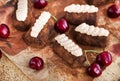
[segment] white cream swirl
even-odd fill
[[[77,45],[70,39],[64,34],[62,34],[57,36],[56,35],[55,39],[60,45],[64,47],[64,49],[65,49],[73,55],[78,57],[79,56],[83,55],[82,49]]]
[[[18,0],[16,13],[16,17],[18,21],[25,21],[27,17],[28,11],[28,0]]]
[[[32,26],[31,35],[33,37],[37,37],[41,31],[44,27],[46,23],[47,23],[51,16],[52,15],[48,12],[45,11],[41,13],[41,14],[34,24],[33,28]]]
[[[72,4],[67,6],[64,8],[65,13],[66,12],[73,13],[91,13],[98,12],[98,8],[93,5],[82,5],[76,4]]]
[[[75,28],[75,31],[80,32],[80,33],[89,35],[94,36],[108,36],[109,35],[109,31],[103,28],[96,27],[92,25],[89,25],[85,23],[83,23],[81,24]]]

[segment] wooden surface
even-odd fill
[[[87,75],[86,72],[85,68],[77,69],[72,69],[65,64],[63,60],[54,54],[49,46],[41,50],[37,49],[32,49],[34,48],[29,47],[22,51],[18,54],[14,56],[11,56],[7,54],[4,52],[5,56],[4,54],[1,60],[0,58],[0,81],[120,81],[120,58],[114,54],[112,52],[113,57],[113,61],[111,65],[104,70],[102,75],[100,77],[94,78],[94,79]],[[103,11],[102,8],[101,9],[98,13],[102,15],[99,15],[98,20],[99,18],[98,25],[103,25],[107,26],[105,28],[109,29],[113,35],[115,35],[118,39],[110,39],[110,42],[112,42],[112,44],[109,44],[108,47],[111,47],[113,43],[116,44],[116,43],[120,43],[119,40],[118,40],[120,37],[119,32],[120,30],[118,30],[120,26],[119,24],[120,22],[114,21],[110,19],[106,18],[102,11]],[[39,56],[42,57],[45,62],[45,65],[43,70],[37,72],[33,70],[28,67],[28,63],[30,59],[31,58],[35,56]],[[17,44],[12,43],[17,50]],[[5,1],[3,0],[0,2]],[[119,16],[118,21],[120,18]],[[16,34],[15,37],[17,37]],[[13,49],[15,50],[14,47]],[[105,8],[104,6],[103,8]],[[106,50],[108,50],[107,48]],[[113,30],[115,31],[112,31]],[[14,38],[13,39],[14,41]]]
[[[13,70],[13,74],[18,74],[22,76],[20,78],[18,75],[18,79],[17,81],[21,81],[22,80],[18,80],[24,75],[25,74],[27,76],[27,77],[24,76],[25,77],[22,81],[30,81],[26,78],[28,77],[32,81],[119,81],[120,77],[120,58],[116,57],[118,56],[113,55],[113,60],[112,64],[108,67],[104,69],[102,75],[100,77],[94,78],[94,79],[87,75],[86,72],[85,68],[77,69],[72,69],[65,64],[64,61],[63,61],[57,56],[53,53],[49,47],[44,48],[46,49],[41,50],[35,49],[28,47],[28,48],[21,52],[17,55],[13,56],[10,56],[6,54],[4,54],[8,56],[10,60],[7,61],[10,61],[11,60],[14,64],[11,63],[14,68],[10,68],[10,71]],[[31,58],[35,56],[37,56],[42,57],[45,63],[44,69],[40,71],[35,71],[31,69],[28,67],[28,63],[30,59]],[[13,77],[15,77],[14,75],[12,76],[11,76],[11,72],[10,74],[9,72],[7,76],[12,77],[12,79],[15,81]],[[18,70],[20,69],[17,69],[16,71],[15,65],[20,68],[21,71]],[[10,66],[8,65],[8,67],[12,67]],[[6,81],[10,81],[12,80],[8,80]],[[23,72],[21,73],[19,72],[21,72],[22,71]],[[6,57],[5,59],[7,59]],[[24,74],[23,74],[22,73],[24,73]]]

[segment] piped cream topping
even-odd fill
[[[64,8],[65,13],[66,12],[73,13],[91,13],[98,12],[98,8],[93,5],[82,5],[76,4],[72,4],[67,6]]]
[[[64,49],[65,49],[73,55],[78,57],[79,56],[83,55],[82,49],[70,39],[64,34],[63,34],[56,36],[55,39],[60,45],[64,47]]]
[[[34,24],[34,26],[32,28],[31,32],[31,36],[36,38],[44,27],[46,23],[47,23],[51,16],[52,15],[48,12],[45,11],[41,13],[41,14]]]
[[[16,13],[16,17],[18,21],[25,21],[27,17],[28,11],[28,0],[18,0]]]
[[[92,25],[89,25],[85,23],[83,23],[81,24],[75,28],[75,31],[80,32],[80,33],[89,35],[94,36],[108,36],[109,35],[109,31],[103,28],[96,27]]]

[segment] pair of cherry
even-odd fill
[[[90,76],[95,77],[97,77],[101,75],[102,73],[102,68],[109,66],[112,62],[112,57],[110,53],[106,51],[104,52],[103,52],[97,55],[96,60],[96,61],[89,66],[87,70],[87,72]]]

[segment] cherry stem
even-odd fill
[[[97,53],[98,54],[100,52],[93,50],[85,50],[85,56],[87,64],[90,66],[90,62],[87,56],[87,53],[90,52]]]
[[[90,66],[90,63],[87,56],[86,52],[85,51],[85,56],[87,64]]]
[[[90,52],[96,53],[100,53],[100,52],[93,50],[85,50],[85,53]]]
[[[57,21],[58,20],[55,16],[51,15],[53,19]]]

